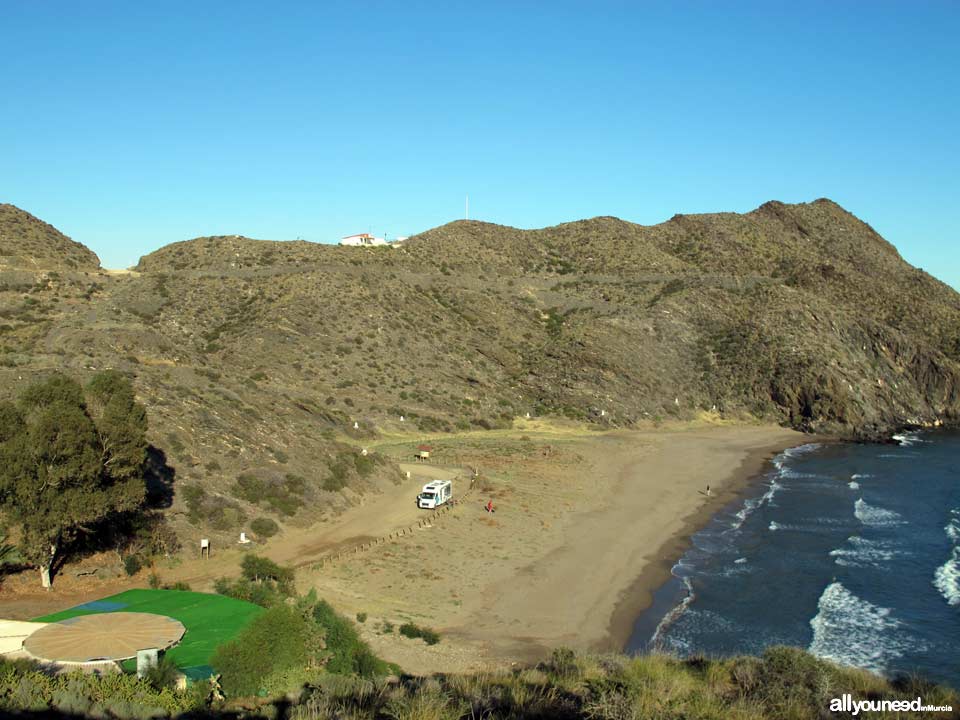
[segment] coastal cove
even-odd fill
[[[658,650],[682,656],[696,654],[715,656],[759,653],[772,644],[793,644],[832,661],[892,676],[915,673],[957,687],[960,683],[954,640],[960,633],[960,497],[960,435],[954,430],[895,435],[898,444],[812,443],[782,452],[742,497],[731,501],[691,536],[689,545],[672,566],[669,578],[655,590],[652,605],[636,617],[626,652]]]
[[[483,512],[484,492],[421,537],[402,538],[394,549],[374,552],[369,558],[346,561],[303,578],[304,587],[313,587],[350,612],[369,612],[372,618],[405,614],[417,621],[430,617],[446,640],[426,653],[414,653],[371,634],[367,639],[379,654],[418,672],[484,669],[509,661],[538,661],[560,645],[582,650],[619,651],[627,642],[636,616],[645,608],[694,533],[720,509],[741,495],[770,459],[783,449],[809,442],[810,436],[777,426],[703,422],[637,431],[588,432],[526,426],[520,445],[553,447],[552,456],[511,460],[491,469],[491,496],[498,509],[492,517]],[[512,441],[503,436],[474,441],[486,451],[488,444],[500,453],[518,443],[515,430]],[[466,439],[449,439],[466,453]],[[443,546],[446,554],[439,558],[429,548]]]

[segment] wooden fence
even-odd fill
[[[456,498],[436,509],[427,516],[418,520],[416,524],[395,530],[385,535],[349,548],[342,549],[323,557],[312,566],[315,571],[342,559],[355,556],[387,543],[394,542],[402,538],[413,534],[415,530],[425,529],[433,526],[434,522],[438,521],[465,501],[471,496],[477,476],[473,476],[470,480],[469,489],[461,496]]]

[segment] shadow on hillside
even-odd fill
[[[165,451],[152,445],[148,447],[146,464],[145,479],[147,494],[146,500],[148,507],[155,509],[162,509],[169,508],[173,501],[176,470],[168,464]]]

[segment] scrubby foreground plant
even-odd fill
[[[648,720],[801,720],[851,716],[830,711],[831,700],[847,694],[858,700],[910,700],[920,696],[927,705],[952,706],[953,711],[934,713],[869,713],[870,718],[960,718],[960,693],[913,678],[889,681],[865,671],[840,667],[795,648],[774,647],[759,657],[677,659],[665,656],[578,656],[567,650],[556,651],[550,660],[533,667],[466,675],[438,675],[429,678],[344,675],[327,672],[312,673],[300,691],[272,698],[249,697],[211,703],[209,687],[200,683],[187,692],[154,689],[149,682],[126,676],[47,676],[22,664],[0,663],[0,712],[56,710],[62,713],[121,718],[158,717],[288,717],[294,720],[466,720],[471,719]],[[256,632],[280,628],[275,643],[290,640],[284,627],[295,625],[296,608],[277,609],[277,615]],[[272,679],[295,675],[301,666],[293,664]],[[252,676],[247,691],[256,692],[264,686]]]

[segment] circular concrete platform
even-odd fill
[[[49,661],[82,663],[107,660],[120,660],[135,657],[138,650],[154,648],[165,649],[179,642],[185,631],[184,626],[175,619],[157,614],[128,612],[115,612],[80,616],[49,624],[30,635],[24,642],[23,648],[35,657]]]

